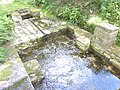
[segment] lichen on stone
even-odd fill
[[[14,88],[16,88],[23,84],[25,82],[26,78],[24,78],[14,84],[13,87]]]
[[[9,64],[8,64],[1,66],[0,70],[1,68],[0,73],[0,79],[1,81],[8,80],[10,79],[8,78],[12,75],[12,71],[10,69],[11,65]]]
[[[44,77],[43,71],[40,66],[37,60],[31,60],[26,62],[25,61],[24,66],[28,74],[29,75],[32,82],[32,83],[36,83],[41,81]]]

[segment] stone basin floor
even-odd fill
[[[46,41],[44,46],[39,48],[38,50],[34,50],[30,56],[28,56],[24,57],[24,60],[28,60],[37,59],[39,63],[45,72],[45,76],[41,83],[37,84],[34,85],[35,90],[118,90],[120,87],[120,80],[112,74],[110,72],[107,68],[101,61],[97,61],[97,63],[96,64],[94,59],[97,59],[92,55],[82,55],[80,50],[76,47],[74,42],[63,35],[64,36],[59,36],[51,40],[47,41]],[[99,60],[101,60],[100,58]]]

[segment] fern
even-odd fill
[[[11,32],[13,27],[13,24],[11,20],[5,16],[0,16],[0,45],[4,44],[5,42],[10,41]]]
[[[0,47],[0,64],[4,63],[6,58],[6,50],[4,48]]]

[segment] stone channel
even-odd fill
[[[15,24],[15,27],[13,33],[13,40],[8,47],[8,61],[0,67],[0,90],[119,90],[120,88],[120,47],[115,45],[115,41],[118,30],[118,28],[112,25],[107,23],[103,23],[96,27],[93,35],[86,31],[75,26],[70,25],[64,22],[55,21],[48,19],[44,17],[42,19],[39,12],[35,9],[31,9],[25,8],[27,9],[22,9],[11,12],[11,17]]]

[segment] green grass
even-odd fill
[[[23,8],[31,8],[35,7],[34,4],[30,3],[30,2],[27,1],[29,0],[18,0],[20,1],[16,1],[11,4],[0,5],[0,11],[1,11],[5,14],[10,13],[12,11]]]

